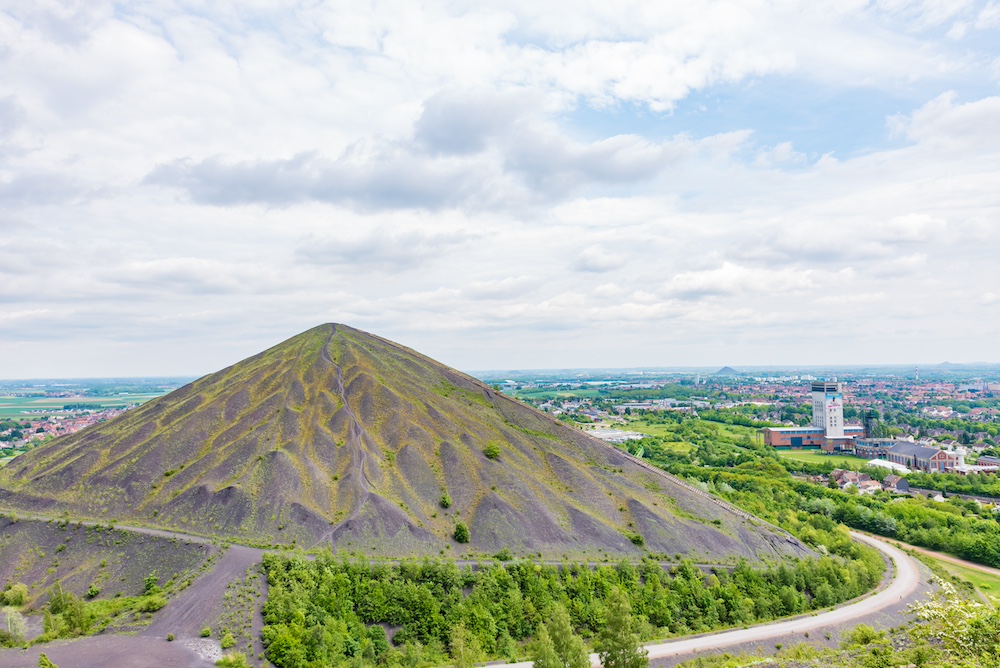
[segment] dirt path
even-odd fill
[[[897,541],[885,539],[880,539],[902,549],[908,550],[959,566],[998,577],[1000,577],[1000,569],[995,568],[968,561],[943,553],[934,551]]]
[[[164,639],[108,635],[89,637],[71,641],[58,641],[37,646],[24,650],[0,650],[0,668],[34,668],[38,662],[39,654],[44,653],[53,662],[62,668],[208,668],[214,666],[214,661],[204,656],[191,647],[179,641],[169,642]]]
[[[179,638],[198,638],[204,626],[216,624],[222,615],[229,583],[243,579],[248,569],[260,563],[264,550],[234,545],[227,550],[211,570],[197,578],[191,585],[170,601],[166,607],[155,615],[151,624],[138,635],[145,637],[165,638],[169,632]]]
[[[242,580],[249,569],[259,564],[265,551],[240,545],[231,545],[212,557],[217,560],[155,615],[151,624],[135,636],[115,635],[98,635],[70,641],[57,641],[26,650],[0,650],[0,668],[36,666],[41,651],[62,668],[88,667],[129,668],[178,668],[214,666],[214,659],[221,655],[217,634],[221,618],[227,611],[226,596],[230,583]],[[250,634],[253,657],[263,651],[260,641],[263,622],[260,610],[266,598],[266,584],[252,610],[245,610],[251,621]],[[118,530],[212,545],[211,539],[179,532],[116,524]],[[22,514],[18,517],[28,519],[78,522],[66,518]],[[208,625],[216,632],[210,639],[201,639],[201,630]],[[86,526],[103,525],[107,523],[83,520],[79,522]],[[176,639],[171,643],[166,640],[169,633]]]
[[[188,542],[207,545],[217,545],[222,541],[205,536],[164,529],[159,529],[134,525],[113,523],[109,521],[101,521],[90,519],[77,519],[66,516],[35,514],[16,510],[0,508],[0,514],[20,519],[47,522],[66,522],[70,524],[91,527],[107,527],[111,526],[115,529],[135,533],[171,539],[183,540]]]

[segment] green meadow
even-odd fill
[[[782,458],[810,463],[820,463],[822,464],[831,463],[840,468],[853,469],[863,468],[868,460],[854,456],[844,455],[827,455],[817,451],[796,451],[778,450],[777,453]]]
[[[20,397],[0,397],[0,418],[30,419],[41,417],[55,413],[62,413],[64,405],[89,405],[105,408],[119,408],[129,404],[141,404],[161,395],[159,394],[145,393],[147,394],[131,394],[103,397],[87,397],[83,398],[69,397],[42,397],[38,396]]]

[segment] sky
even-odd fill
[[[219,369],[320,323],[339,321],[400,342],[463,370],[643,366],[877,364],[1000,361],[1000,2],[968,0],[525,1],[502,2],[137,0],[132,2],[0,0],[0,378],[198,375]]]

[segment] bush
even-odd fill
[[[97,597],[100,593],[100,589],[95,584],[91,584],[87,591],[86,596],[88,598],[93,598]]]
[[[241,653],[230,653],[217,660],[215,664],[218,668],[250,668],[249,663],[245,655]]]
[[[206,638],[211,636],[211,629],[208,625],[202,629],[200,636]]]
[[[235,646],[236,642],[235,638],[231,632],[226,632],[220,640],[220,645],[222,649],[229,649]]]
[[[449,508],[452,504],[452,500],[448,493],[445,491],[440,500],[441,507],[445,509]]]
[[[453,537],[458,543],[464,544],[470,542],[470,534],[467,527],[464,523],[460,522],[456,524]]]
[[[175,636],[171,633],[168,633],[166,637],[166,640],[169,642],[173,641]]]
[[[136,607],[136,610],[140,612],[153,613],[163,608],[166,604],[166,599],[161,595],[155,595],[146,597],[140,601]]]
[[[58,668],[58,666],[51,661],[44,653],[40,653],[37,664],[38,668]]]
[[[845,635],[843,642],[845,647],[856,646],[866,646],[879,641],[883,640],[885,636],[884,632],[879,632],[867,625],[862,624],[855,627]]]
[[[144,579],[144,588],[143,595],[158,594],[161,590],[158,585],[158,578],[155,573],[152,573]]]
[[[490,443],[485,449],[484,447],[483,454],[489,459],[494,460],[500,457],[501,451],[500,446],[494,443]]]
[[[18,583],[9,587],[0,597],[6,605],[17,607],[24,605],[28,598],[28,589],[26,585],[22,583]]]

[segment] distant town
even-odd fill
[[[679,414],[705,421],[745,428],[755,442],[804,461],[822,461],[823,454],[856,459],[901,476],[911,471],[968,474],[996,474],[1000,467],[1000,452],[996,441],[1000,426],[1000,366],[968,367],[948,364],[922,370],[918,368],[811,369],[773,372],[725,367],[715,370],[582,370],[523,372],[483,372],[476,375],[499,390],[611,443],[621,444],[661,433],[648,418],[661,413]],[[0,382],[0,464],[41,443],[112,418],[189,382],[187,378]]]
[[[499,373],[481,374],[498,389],[614,444],[636,441],[659,433],[649,422],[649,416],[667,412],[687,415],[704,421],[749,428],[754,441],[800,461],[823,461],[823,455],[878,467],[897,475],[911,472],[969,474],[996,474],[1000,466],[996,440],[1000,427],[1000,369],[995,366],[973,367],[946,364],[928,369],[910,368],[810,370],[793,373],[741,371],[728,366],[713,372],[639,370],[532,373],[503,376]]]
[[[0,381],[0,466],[15,456],[54,438],[74,433],[94,424],[108,420],[181,386],[189,380],[185,378],[157,378],[151,379],[44,380],[22,381]]]

